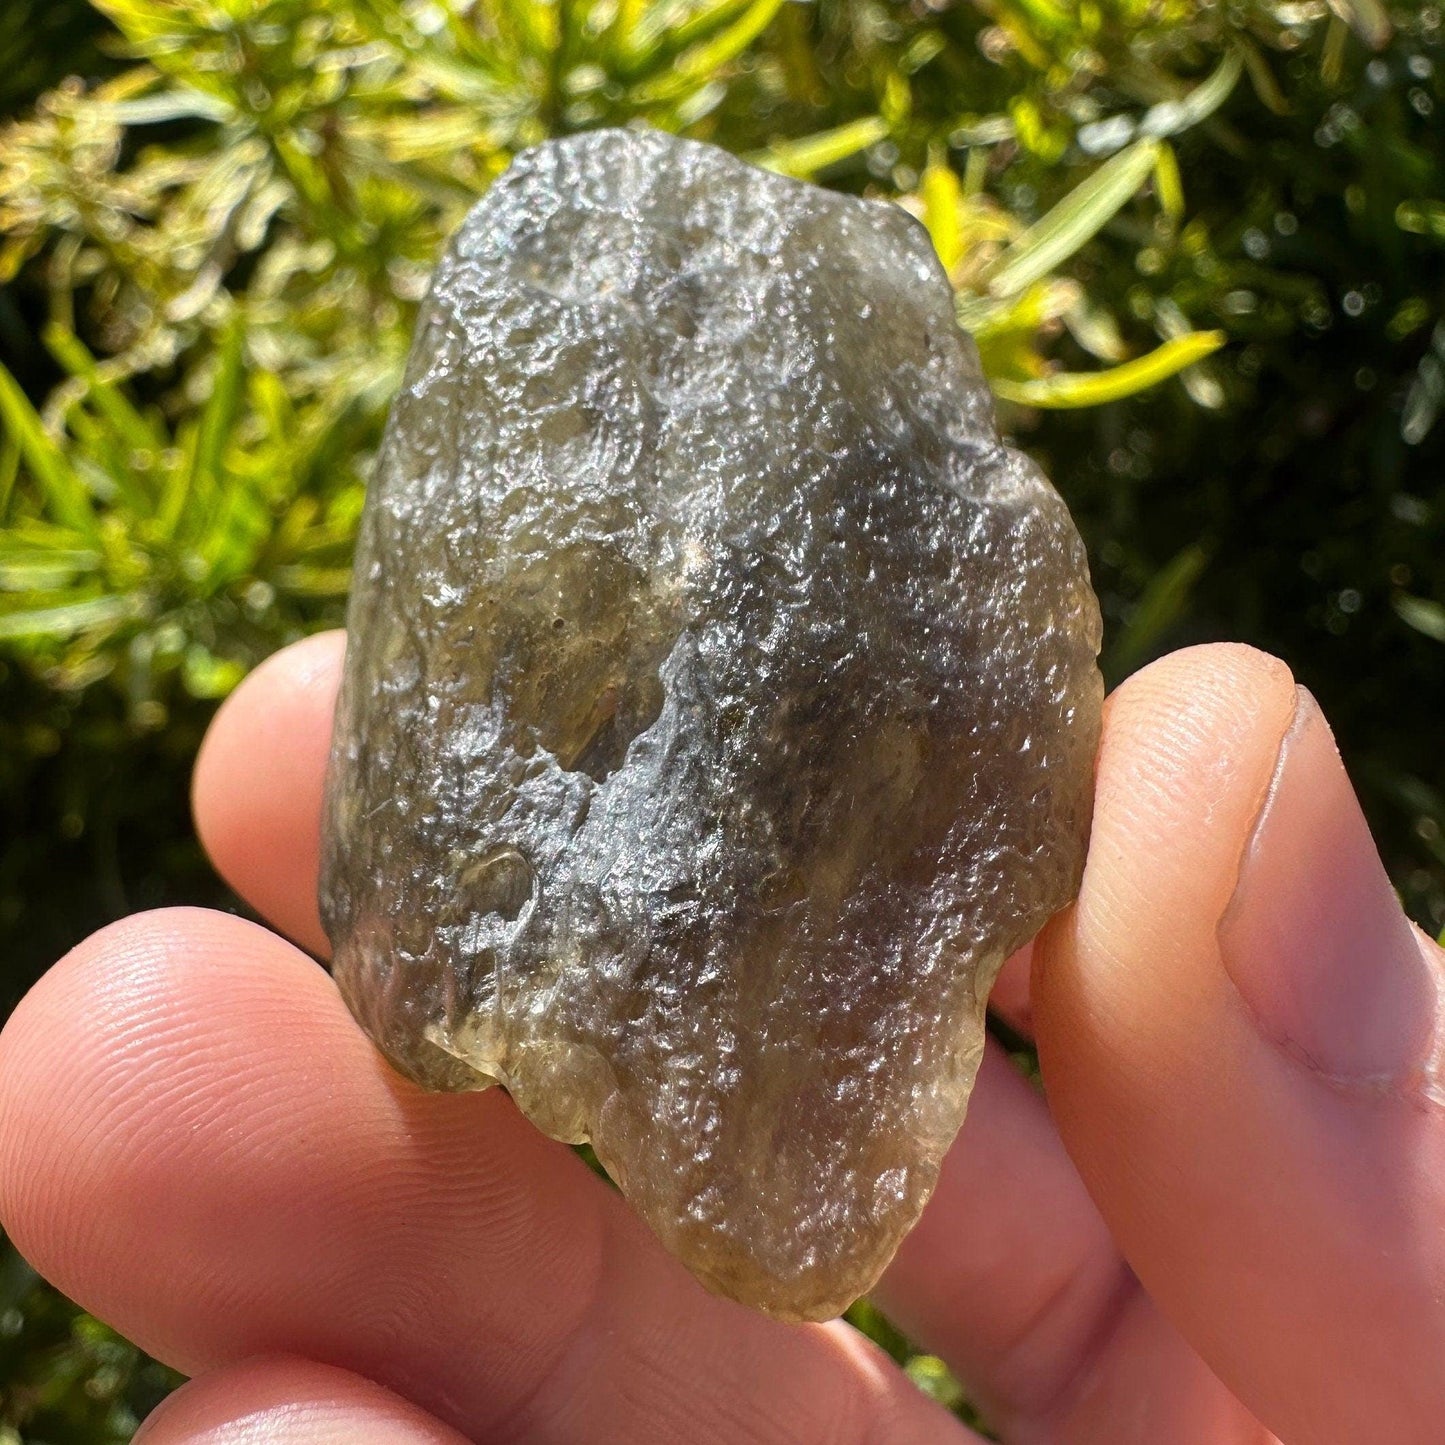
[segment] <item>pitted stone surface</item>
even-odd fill
[[[380,458],[359,542],[346,669],[329,778],[321,901],[344,997],[398,1069],[431,1089],[507,1087],[525,1114],[559,1140],[590,1141],[626,1196],[668,1246],[709,1286],[785,1318],[831,1316],[872,1283],[925,1203],[963,1115],[982,1049],[984,999],[1001,962],[1077,891],[1086,843],[1100,706],[1099,619],[1082,547],[1062,501],[1030,461],[998,442],[987,388],[923,229],[898,208],[840,196],[756,170],[715,149],[652,132],[596,132],[525,152],[471,213],[440,264]]]

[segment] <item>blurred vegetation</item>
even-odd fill
[[[180,1376],[144,1356],[101,1322],[87,1316],[46,1286],[12,1249],[0,1254],[0,1445],[21,1441],[47,1445],[105,1445],[129,1440],[141,1419],[179,1382]]]
[[[1326,706],[1406,904],[1433,931],[1445,925],[1445,786],[1438,738],[1445,677],[1445,263],[1445,158],[1440,115],[1445,19],[1437,5],[1360,0],[338,0],[8,0],[0,19],[0,792],[0,1011],[83,932],[123,912],[168,901],[227,902],[190,839],[186,771],[214,702],[276,646],[341,618],[351,533],[419,298],[444,237],[518,147],[599,124],[647,123],[715,141],[777,169],[905,204],[928,225],[1000,398],[1003,423],[1051,471],[1085,531],[1108,624],[1105,666],[1112,682],[1170,646],[1233,637],[1279,652]],[[167,1381],[162,1371],[34,1281],[12,1253],[0,1262],[0,1441],[121,1441]],[[964,1411],[956,1384],[863,1305],[856,1318],[940,1398]]]

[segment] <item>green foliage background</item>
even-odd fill
[[[1407,907],[1434,932],[1445,925],[1445,786],[1439,717],[1445,697],[1445,427],[1445,147],[1441,122],[1445,21],[1437,5],[1359,0],[334,0],[8,0],[0,19],[0,807],[0,1013],[83,932],[122,913],[170,901],[229,902],[192,843],[185,806],[188,765],[213,704],[271,649],[341,618],[350,537],[417,303],[443,238],[518,147],[597,124],[649,123],[715,141],[781,170],[907,204],[928,225],[1017,440],[1037,454],[1069,499],[1086,537],[1109,628],[1105,664],[1111,683],[1164,649],[1229,637],[1277,651],[1325,704]],[[122,1441],[172,1377],[38,1283],[13,1252],[0,1257],[0,1441]],[[935,1393],[966,1411],[955,1383],[864,1306],[856,1318]]]

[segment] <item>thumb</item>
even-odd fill
[[[1445,1412],[1445,1102],[1440,1025],[1441,953],[1405,920],[1374,848],[1321,712],[1279,662],[1244,648],[1219,646],[1175,653],[1128,681],[1109,702],[1100,756],[1094,836],[1079,902],[1047,931],[1035,953],[1034,1013],[1044,1079],[1063,1139],[1126,1257],[1156,1302],[1246,1405],[1287,1442],[1438,1441]]]

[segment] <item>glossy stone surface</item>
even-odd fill
[[[527,151],[476,207],[441,261],[384,444],[362,529],[327,805],[322,904],[343,995],[395,1066],[431,1089],[506,1087],[536,1125],[561,1140],[588,1141],[659,1238],[710,1287],[786,1318],[831,1316],[872,1283],[921,1209],[962,1118],[982,1048],[984,1000],[999,965],[1077,890],[1085,850],[1101,696],[1098,614],[1081,545],[1063,503],[1030,461],[998,443],[989,394],[924,231],[902,211],[767,175],[711,148],[647,132],[598,132]]]

